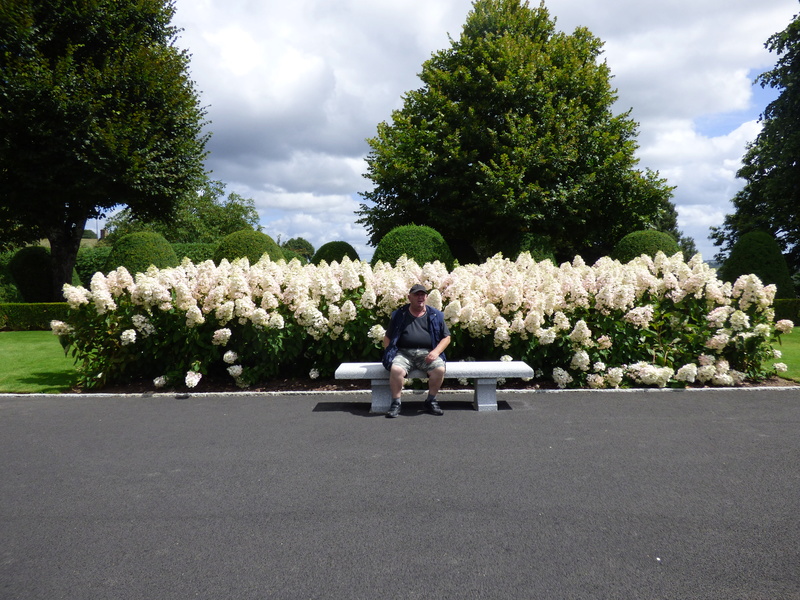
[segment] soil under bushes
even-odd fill
[[[199,394],[217,392],[227,393],[240,392],[286,392],[290,391],[309,392],[348,391],[369,390],[369,380],[336,380],[332,378],[307,379],[291,378],[273,380],[264,384],[245,389],[238,388],[230,378],[220,378],[204,377],[195,388],[189,389],[184,386],[167,388],[156,390],[151,381],[136,382],[124,385],[111,385],[102,389],[85,391],[78,389],[71,389],[71,393],[126,394],[168,393],[185,394]],[[525,382],[517,379],[506,383],[500,389],[514,389],[519,390],[556,389],[555,383],[551,381]],[[741,387],[789,387],[800,386],[800,383],[775,376],[761,382],[745,382]],[[471,391],[472,386],[462,386],[455,380],[445,380],[442,390],[454,390]],[[693,388],[710,387],[712,386],[689,386]],[[718,391],[726,388],[712,387]]]

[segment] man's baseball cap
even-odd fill
[[[416,284],[411,287],[409,294],[415,294],[419,292],[423,292],[427,294],[428,293],[426,289],[423,285],[419,284]]]

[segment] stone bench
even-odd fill
[[[466,362],[447,362],[445,379],[475,379],[474,396],[474,408],[479,411],[497,411],[496,388],[497,380],[501,378],[531,378],[535,375],[533,369],[522,361],[470,361]],[[376,413],[388,412],[391,401],[391,395],[389,385],[389,373],[380,362],[371,363],[342,363],[335,372],[335,379],[371,380],[371,412]],[[427,374],[421,371],[414,370],[406,377],[410,379],[427,379]]]

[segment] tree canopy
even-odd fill
[[[780,91],[778,97],[767,106],[761,117],[762,129],[754,141],[748,145],[738,177],[745,180],[744,188],[733,197],[734,213],[726,216],[722,227],[712,228],[711,238],[721,251],[717,258],[723,261],[741,236],[752,231],[767,231],[775,237],[792,271],[800,270],[800,142],[800,15],[796,15],[786,29],[771,36],[765,44],[766,48],[779,56],[775,67],[759,76],[755,82],[763,87],[770,87]]]
[[[160,234],[171,243],[213,243],[234,232],[247,229],[260,230],[259,219],[254,200],[245,198],[233,192],[224,197],[225,184],[219,181],[208,181],[198,192],[186,194],[178,201],[169,217],[165,219],[144,220],[136,217],[130,208],[123,209],[107,220],[108,241],[113,244],[115,240],[130,233],[142,231],[152,231]]]
[[[509,248],[531,233],[549,239],[559,258],[580,254],[589,259],[608,253],[626,233],[650,227],[669,210],[671,190],[656,172],[636,170],[637,126],[628,113],[612,114],[617,92],[611,88],[609,67],[601,60],[602,42],[581,26],[571,34],[558,32],[543,2],[537,9],[520,0],[475,0],[459,38],[424,63],[420,77],[424,86],[405,95],[402,109],[393,112],[391,123],[380,122],[376,136],[370,139],[367,176],[375,187],[361,196],[366,200],[358,212],[374,246],[394,227],[411,223],[433,227],[454,249],[467,243],[483,256]]]
[[[203,162],[205,155],[204,113],[188,74],[189,55],[175,46],[177,31],[170,23],[175,11],[172,0],[139,0],[130,3],[113,0],[4,0],[0,5],[0,221],[4,239],[17,243],[46,238],[50,241],[54,267],[53,296],[58,298],[71,273],[87,218],[98,218],[114,206],[127,205],[133,213],[148,218],[170,214],[177,200],[196,189],[204,173]]]

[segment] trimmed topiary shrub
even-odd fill
[[[104,271],[109,256],[113,248],[106,246],[97,246],[95,247],[84,247],[80,248],[77,255],[75,268],[81,281],[81,285],[88,288],[92,277],[95,273]]]
[[[281,246],[284,251],[289,250],[292,254],[293,259],[295,255],[297,256],[304,257],[307,261],[311,260],[315,252],[313,245],[302,237],[289,239]]]
[[[17,287],[10,270],[9,264],[16,251],[12,251],[0,253],[0,303],[18,302],[22,302],[23,298]]]
[[[360,260],[356,250],[348,243],[344,241],[331,241],[321,246],[316,252],[312,258],[311,262],[317,265],[324,261],[329,264],[333,262],[340,262],[346,256],[355,261]]]
[[[394,265],[401,256],[405,255],[420,265],[438,260],[452,269],[454,258],[450,249],[443,237],[435,230],[427,226],[405,225],[393,229],[382,238],[379,242],[372,260],[372,264],[382,261]]]
[[[51,288],[52,274],[50,249],[42,246],[28,246],[17,251],[9,262],[8,266],[15,285],[21,295],[24,302],[33,303],[52,302],[53,296]],[[71,285],[81,285],[77,271],[73,268]]]
[[[51,282],[51,262],[49,250],[41,246],[30,246],[22,248],[15,253],[9,264],[9,269],[19,291],[25,302],[35,303],[52,301]]]
[[[270,236],[262,232],[253,230],[240,230],[224,237],[219,243],[214,254],[213,260],[217,265],[224,259],[232,261],[238,258],[247,257],[251,264],[255,264],[266,253],[271,260],[276,262],[284,258],[281,248]]]
[[[173,243],[172,246],[180,263],[185,258],[189,258],[193,264],[197,264],[214,259],[214,254],[217,248],[217,244],[209,243],[201,243]]]
[[[282,251],[285,259],[287,263],[296,258],[301,264],[308,264],[308,259],[304,255],[298,254],[292,250],[282,246]]]
[[[154,232],[136,232],[122,237],[116,242],[106,261],[104,271],[107,273],[123,265],[132,275],[139,272],[145,272],[151,265],[155,265],[158,269],[175,267],[180,263],[172,247],[162,235]]]
[[[642,255],[653,257],[660,251],[669,256],[682,251],[676,241],[669,233],[653,230],[634,231],[622,238],[611,253],[611,257],[625,264]]]
[[[796,324],[800,324],[800,299],[794,298],[790,299],[778,299],[774,300],[773,305],[775,316],[774,318],[776,322],[785,319],[793,321]]]
[[[777,288],[776,298],[795,298],[794,287],[786,261],[774,237],[768,233],[761,231],[755,231],[743,234],[732,248],[728,258],[718,271],[718,276],[724,281],[733,282],[742,275],[754,274],[765,284],[775,284]]]

